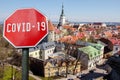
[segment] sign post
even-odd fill
[[[29,61],[29,48],[23,48],[22,51],[22,80],[28,80],[29,78],[28,79],[29,67],[28,69]]]
[[[45,38],[48,33],[48,27],[47,18],[41,13],[34,9],[21,9],[17,10],[10,16],[5,20],[4,24],[3,37],[8,41],[16,48],[22,48],[22,80],[27,80],[29,79],[28,76],[29,69],[28,68],[29,62],[28,64],[29,60],[29,48],[31,47],[35,47],[39,42]]]

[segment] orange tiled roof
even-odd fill
[[[109,31],[103,33],[105,34],[105,35],[109,37],[112,37],[113,34]]]
[[[68,25],[64,25],[66,26],[63,26],[63,28],[68,29],[73,32],[78,29],[72,27]]]
[[[120,29],[120,26],[115,26],[119,29]]]
[[[55,29],[55,28],[51,21],[48,21],[48,30],[50,31],[54,31]]]
[[[73,36],[69,35],[70,36],[64,36],[64,37],[59,39],[60,42],[63,42],[73,44],[78,40],[78,37],[77,36]]]
[[[68,29],[72,27],[68,25],[64,25],[66,26],[63,26],[63,28]]]

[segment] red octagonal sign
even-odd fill
[[[3,34],[4,38],[6,38],[15,48],[19,48],[34,47],[48,34],[48,27],[47,18],[41,13],[34,9],[21,9],[16,11],[13,14],[5,20],[4,25],[4,30]]]

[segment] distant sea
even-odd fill
[[[104,23],[108,25],[117,25],[115,26],[120,25],[120,22],[101,22],[99,23]],[[84,24],[93,23],[95,22],[71,22],[69,23],[78,24]],[[54,24],[58,24],[58,22],[57,21],[53,21]]]

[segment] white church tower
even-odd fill
[[[59,21],[58,28],[66,24],[66,19],[64,13],[64,7],[62,3],[62,10]]]

